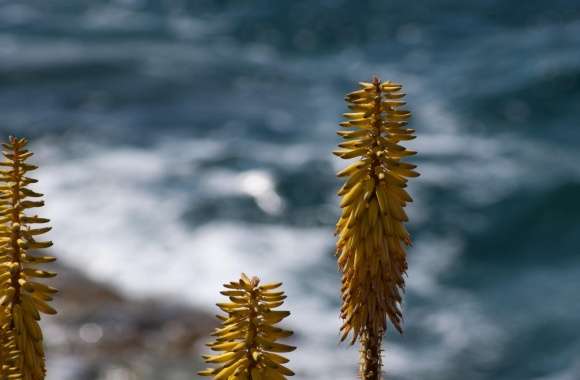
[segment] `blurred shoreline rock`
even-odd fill
[[[59,315],[42,318],[42,324],[47,348],[48,380],[122,380],[163,378],[168,379],[191,379],[196,371],[202,368],[198,348],[208,337],[216,322],[210,314],[190,307],[159,299],[133,300],[126,297],[109,285],[93,281],[75,269],[58,263],[52,267],[59,275],[50,283],[60,290],[54,301]]]

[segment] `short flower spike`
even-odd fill
[[[282,380],[294,374],[291,370],[284,366],[288,361],[281,353],[293,351],[295,347],[276,342],[279,339],[291,336],[292,332],[274,326],[288,316],[290,312],[272,310],[282,305],[285,298],[284,292],[277,290],[281,283],[259,285],[260,280],[256,277],[250,279],[243,273],[240,280],[223,285],[227,290],[220,292],[229,298],[230,302],[217,304],[226,314],[226,316],[217,316],[222,322],[222,327],[216,329],[212,335],[216,337],[215,341],[208,345],[212,351],[222,352],[218,354],[202,356],[207,363],[216,363],[218,367],[205,370],[198,374],[204,376],[211,376],[216,380]]]
[[[45,359],[42,333],[38,323],[40,316],[39,312],[55,315],[56,311],[46,303],[51,300],[56,289],[36,281],[36,279],[54,277],[55,273],[37,269],[36,265],[52,262],[56,258],[46,255],[34,255],[33,252],[52,246],[52,242],[37,240],[39,236],[49,231],[51,227],[35,227],[35,225],[47,223],[49,220],[30,213],[30,209],[44,206],[44,202],[38,199],[43,195],[30,189],[29,185],[38,181],[27,176],[30,171],[35,170],[36,166],[26,163],[27,159],[33,154],[25,149],[27,139],[10,137],[9,143],[3,144],[5,161],[1,162],[0,180],[4,183],[0,186],[0,355],[0,378],[5,379],[40,380],[45,378]]]
[[[346,181],[338,193],[341,199],[342,214],[336,225],[338,265],[342,273],[342,341],[352,332],[352,343],[361,338],[365,360],[364,366],[375,369],[363,369],[361,375],[362,379],[379,378],[376,367],[380,367],[380,342],[387,327],[386,322],[387,317],[397,330],[401,331],[402,314],[400,308],[401,292],[404,287],[404,274],[407,268],[405,246],[412,242],[404,224],[408,219],[404,211],[405,205],[412,200],[405,189],[408,177],[416,177],[415,165],[403,162],[403,158],[416,154],[398,143],[414,138],[414,130],[406,128],[410,112],[402,109],[404,95],[399,84],[381,81],[376,77],[371,83],[360,82],[360,89],[349,94],[345,98],[351,111],[343,115],[347,120],[339,124],[345,129],[337,132],[345,140],[333,154],[345,159],[356,159],[347,167],[338,173],[338,177],[345,177]],[[369,360],[376,364],[369,367]]]

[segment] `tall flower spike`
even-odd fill
[[[198,374],[205,376],[213,376],[215,380],[283,380],[295,373],[283,365],[289,361],[284,356],[277,354],[293,351],[295,347],[275,342],[279,339],[291,336],[292,332],[274,326],[288,316],[290,312],[273,310],[283,304],[285,297],[284,292],[275,290],[280,287],[281,283],[259,285],[260,280],[256,277],[250,279],[243,273],[239,281],[223,284],[227,290],[220,293],[230,298],[230,302],[217,304],[228,316],[217,316],[222,322],[222,327],[216,329],[212,335],[216,337],[215,342],[208,344],[211,350],[223,352],[219,354],[202,356],[207,363],[217,363],[218,367],[205,370]]]
[[[30,213],[30,209],[43,206],[45,202],[38,200],[43,195],[30,190],[29,185],[38,181],[26,176],[28,172],[35,170],[36,166],[30,165],[25,161],[34,154],[25,149],[28,141],[23,138],[10,137],[9,143],[3,144],[5,161],[1,162],[0,180],[4,183],[0,187],[0,278],[0,330],[1,334],[0,365],[0,378],[31,380],[43,380],[46,372],[42,333],[38,323],[40,319],[39,313],[56,314],[55,310],[47,304],[56,290],[49,286],[35,281],[35,279],[53,277],[54,273],[38,269],[36,265],[55,261],[54,257],[43,255],[32,255],[34,251],[52,246],[52,242],[36,240],[38,236],[49,231],[50,227],[33,228],[34,224],[46,224],[49,220]]]
[[[345,99],[352,112],[343,115],[347,120],[339,124],[345,128],[337,133],[347,141],[338,145],[341,149],[334,152],[339,158],[357,159],[337,175],[347,179],[338,193],[341,199],[342,214],[336,225],[338,266],[343,274],[341,296],[342,340],[352,333],[352,344],[361,339],[361,378],[366,379],[380,379],[382,337],[387,327],[387,317],[398,331],[402,332],[401,293],[404,287],[404,274],[407,268],[405,246],[411,243],[410,235],[402,224],[408,220],[403,208],[411,199],[405,189],[408,177],[416,177],[415,165],[402,162],[402,158],[416,154],[401,146],[399,142],[413,139],[414,130],[405,128],[411,113],[399,108],[404,105],[401,85],[390,82],[381,82],[377,77],[370,83],[360,82],[360,89],[347,95]]]

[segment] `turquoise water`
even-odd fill
[[[290,356],[298,377],[308,379],[352,379],[357,350],[337,346],[338,276],[333,256],[333,225],[338,213],[334,172],[344,164],[330,154],[339,139],[334,134],[344,108],[342,95],[373,74],[405,84],[418,138],[410,145],[420,152],[415,161],[423,175],[411,184],[410,227],[414,237],[405,305],[405,336],[388,332],[385,365],[391,379],[580,380],[580,304],[577,299],[580,288],[580,170],[577,163],[580,158],[580,4],[573,1],[416,1],[411,3],[382,1],[78,1],[0,1],[0,131],[30,136],[41,166],[38,175],[54,227],[53,239],[62,260],[101,280],[111,281],[131,296],[187,297],[189,303],[212,310],[220,283],[235,278],[241,270],[285,282],[300,350]]]

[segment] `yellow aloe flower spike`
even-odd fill
[[[40,380],[45,378],[46,371],[42,332],[39,326],[40,312],[47,314],[57,313],[47,302],[51,301],[56,289],[36,281],[36,279],[53,277],[56,273],[40,270],[35,265],[52,262],[56,258],[45,255],[32,255],[38,250],[52,246],[52,241],[38,241],[38,236],[50,231],[50,227],[35,227],[50,221],[30,212],[32,208],[42,207],[45,203],[39,199],[43,195],[30,189],[29,185],[38,181],[26,175],[37,167],[26,162],[33,153],[25,149],[28,141],[23,138],[10,137],[9,143],[3,145],[4,149],[3,154],[5,159],[1,164],[0,179],[2,183],[0,189],[0,265],[0,379]]]
[[[260,281],[257,277],[248,278],[243,272],[239,281],[224,284],[225,290],[220,293],[230,298],[230,302],[216,305],[225,312],[227,316],[217,316],[222,322],[222,326],[211,333],[217,339],[208,345],[209,349],[223,353],[212,355],[203,355],[204,360],[208,363],[217,364],[217,368],[209,368],[197,374],[204,376],[211,376],[216,380],[282,380],[295,374],[284,365],[289,361],[279,353],[294,351],[295,347],[276,342],[277,340],[291,336],[293,332],[274,326],[288,316],[291,312],[274,310],[283,304],[285,297],[284,292],[277,290],[281,283],[259,285]]]
[[[337,132],[345,140],[333,154],[345,159],[357,159],[337,174],[347,179],[338,193],[341,198],[342,213],[336,227],[338,264],[343,276],[341,295],[342,299],[341,316],[343,320],[341,341],[352,333],[352,343],[361,340],[361,365],[360,374],[362,379],[380,379],[382,337],[387,327],[387,317],[398,331],[402,332],[401,292],[404,287],[404,274],[407,268],[405,246],[411,244],[410,236],[403,224],[408,220],[404,210],[405,203],[413,201],[405,189],[408,177],[416,177],[415,166],[401,160],[416,153],[398,144],[414,138],[414,130],[406,128],[410,112],[399,108],[404,105],[401,85],[390,82],[381,82],[377,77],[370,83],[360,82],[360,89],[346,95],[346,100],[351,111],[343,115],[347,120],[339,124],[345,129]]]

